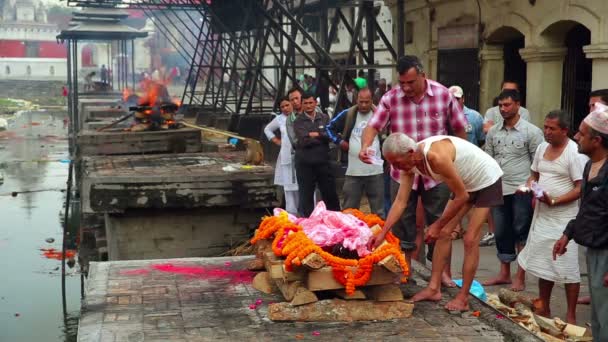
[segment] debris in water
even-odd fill
[[[20,313],[15,313],[14,316],[16,317],[20,317]]]
[[[67,264],[69,268],[73,268],[75,265],[75,259],[73,258],[69,258],[67,262]]]
[[[39,250],[43,252],[42,254],[45,258],[49,259],[62,260],[62,252],[53,248],[42,248]],[[76,254],[76,250],[66,250],[65,255],[65,257],[69,259],[73,259]]]
[[[17,197],[18,193],[18,192],[15,191],[11,193],[12,198],[13,197]]]
[[[56,240],[53,238],[48,238],[44,240],[48,243],[52,243]]]

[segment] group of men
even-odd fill
[[[515,291],[524,289],[526,270],[539,278],[539,291],[542,302],[541,315],[550,316],[550,295],[555,282],[565,283],[568,307],[567,322],[576,323],[576,307],[580,281],[576,243],[586,247],[592,311],[592,331],[597,340],[608,340],[608,235],[606,201],[608,194],[606,175],[608,150],[608,107],[590,103],[590,114],[583,120],[575,137],[579,145],[568,138],[570,120],[563,111],[552,111],[545,116],[543,131],[529,122],[530,114],[522,109],[516,83],[506,81],[498,98],[497,115],[487,115],[483,126],[474,115],[464,115],[463,92],[459,87],[447,88],[425,77],[421,64],[415,56],[405,56],[398,61],[399,87],[385,94],[363,133],[360,160],[371,162],[367,148],[380,131],[387,126],[391,134],[383,143],[383,157],[391,164],[393,179],[400,185],[382,232],[372,240],[372,246],[378,245],[388,231],[393,230],[402,240],[402,246],[406,253],[415,248],[415,225],[411,219],[415,212],[417,197],[421,196],[428,227],[424,237],[426,242],[434,242],[432,277],[427,287],[413,297],[413,301],[441,299],[441,285],[446,283],[446,274],[454,231],[466,214],[470,212],[464,238],[463,284],[456,297],[446,304],[447,310],[469,310],[468,295],[478,265],[481,228],[491,213],[494,220],[498,257],[501,264],[499,275],[485,283],[491,285],[510,283]],[[519,265],[517,275],[511,280],[510,263],[517,260]]]
[[[525,271],[539,277],[539,291],[543,304],[541,315],[550,316],[550,297],[554,282],[565,283],[568,308],[567,321],[574,323],[580,280],[576,243],[586,247],[592,314],[592,330],[596,338],[608,340],[608,209],[607,165],[608,147],[608,107],[590,103],[590,113],[581,124],[575,137],[578,145],[568,137],[570,120],[563,111],[552,111],[545,116],[543,131],[530,122],[529,112],[522,107],[517,83],[504,81],[497,106],[489,109],[484,120],[479,113],[464,106],[464,92],[459,86],[448,88],[426,77],[421,63],[416,56],[404,56],[397,61],[399,85],[386,92],[374,108],[372,92],[366,88],[360,89],[354,106],[338,114],[331,120],[317,109],[315,98],[296,90],[289,91],[289,99],[295,112],[286,119],[287,131],[295,150],[294,160],[300,199],[298,214],[306,216],[312,212],[316,186],[330,210],[359,206],[362,193],[367,194],[372,212],[386,217],[384,229],[370,241],[372,248],[380,244],[385,234],[392,230],[400,238],[402,248],[410,260],[418,248],[425,247],[419,242],[422,235],[429,248],[428,258],[433,262],[432,277],[427,287],[413,297],[414,301],[441,299],[441,286],[453,286],[449,264],[454,233],[467,215],[466,231],[463,236],[464,249],[463,282],[457,296],[446,304],[447,310],[469,310],[468,296],[478,265],[481,228],[492,217],[500,269],[498,276],[487,281],[485,285],[510,284],[513,290],[525,289]],[[344,201],[340,207],[329,155],[329,142],[338,145],[348,163],[344,186]],[[392,204],[387,214],[383,209],[383,172],[379,151],[390,166]],[[426,232],[416,226],[416,209],[419,198],[422,203]],[[511,278],[510,265],[515,260],[520,265],[516,276]],[[607,102],[608,93],[598,92],[594,102]],[[381,147],[379,136],[389,132]]]

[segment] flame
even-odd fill
[[[179,107],[181,106],[181,99],[180,99],[176,97],[175,97],[173,98],[172,99],[172,103],[173,103]]]
[[[123,90],[122,98],[124,102],[127,102],[129,97],[134,93],[127,87],[126,86]]]
[[[147,81],[144,88],[145,92],[143,96],[141,96],[138,102],[138,105],[147,105],[152,106],[158,102],[159,96],[160,85],[152,81]]]

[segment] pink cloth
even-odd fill
[[[368,242],[373,233],[366,223],[349,214],[327,210],[323,201],[319,202],[309,218],[297,218],[290,215],[289,219],[295,218],[293,222],[299,225],[303,228],[305,234],[317,245],[321,247],[330,246],[341,244],[347,249],[358,252],[359,257],[367,256],[370,252],[367,246]],[[274,214],[277,215],[283,210],[275,209]]]

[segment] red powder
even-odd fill
[[[206,268],[201,266],[185,265],[161,264],[156,264],[151,266],[155,270],[162,272],[177,274],[200,279],[224,279],[229,278],[232,284],[241,283],[250,283],[255,273],[247,270],[228,270],[217,268]]]

